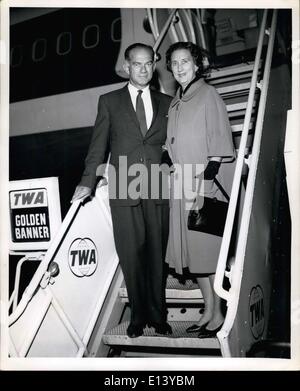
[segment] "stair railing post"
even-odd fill
[[[236,262],[232,280],[233,282],[231,289],[234,302],[238,300],[238,294],[240,287],[243,271],[244,260],[248,234],[252,205],[258,161],[260,154],[260,149],[263,125],[269,81],[272,58],[277,18],[277,10],[273,10],[272,21],[268,46],[263,77],[263,83],[259,105],[252,151],[251,165],[250,165],[247,183],[247,189],[244,202],[242,214],[242,221],[238,241],[236,253]]]
[[[174,9],[169,16],[158,37],[153,47],[154,52],[156,52],[158,49],[162,41],[170,26],[174,16],[177,11],[177,9]]]
[[[246,110],[242,133],[234,176],[225,227],[218,260],[214,284],[214,290],[222,299],[229,300],[229,292],[223,288],[223,283],[227,261],[228,253],[232,232],[235,214],[238,198],[241,180],[241,176],[244,162],[245,151],[246,147],[253,106],[260,62],[265,31],[268,10],[264,10],[264,12],[259,35],[258,44],[256,53],[249,94]]]
[[[222,355],[226,357],[231,356],[227,337],[233,325],[237,313],[239,298],[239,294],[242,278],[245,252],[247,241],[253,196],[261,141],[262,131],[269,81],[275,34],[277,18],[277,10],[273,10],[272,20],[266,58],[263,76],[263,82],[256,124],[253,146],[253,150],[250,169],[249,170],[247,185],[241,220],[241,229],[239,235],[236,254],[236,261],[233,272],[232,279],[231,293],[227,304],[228,308],[225,321],[222,329],[218,334],[218,338],[220,342],[221,346]]]

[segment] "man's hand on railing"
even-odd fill
[[[92,192],[91,188],[90,188],[86,186],[80,186],[80,185],[76,187],[74,194],[72,198],[71,203],[72,203],[77,200],[79,200],[83,201],[89,197],[90,197]]]
[[[108,180],[105,178],[107,177],[101,176],[99,181],[97,185],[97,189],[98,188],[108,185]]]

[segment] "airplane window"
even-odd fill
[[[21,65],[23,58],[23,46],[21,45],[19,45],[12,48],[10,54],[10,63],[11,67],[17,67]]]
[[[89,49],[93,48],[97,46],[99,42],[99,38],[100,34],[99,30],[99,26],[95,24],[86,26],[83,31],[82,42],[82,44],[85,49]]]
[[[71,51],[72,47],[72,37],[71,32],[63,32],[58,35],[56,45],[56,53],[59,55],[65,55],[69,53]]]
[[[116,19],[112,22],[111,29],[111,38],[113,42],[120,42],[121,40],[121,17],[120,17]]]
[[[47,47],[47,43],[46,39],[42,38],[35,40],[32,47],[32,59],[34,62],[43,61],[46,56]]]

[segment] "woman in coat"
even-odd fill
[[[168,116],[168,125],[166,146],[176,171],[171,176],[170,229],[166,260],[170,267],[174,268],[178,274],[183,274],[183,270],[187,267],[190,273],[194,273],[204,298],[205,308],[202,316],[198,323],[188,328],[186,332],[198,332],[199,338],[214,337],[221,327],[224,321],[224,316],[221,310],[221,299],[214,293],[213,284],[222,237],[214,235],[188,230],[187,225],[187,218],[194,199],[197,194],[213,197],[226,201],[222,193],[214,182],[216,176],[228,194],[230,194],[234,168],[235,150],[233,145],[231,129],[225,105],[215,88],[207,84],[203,78],[203,56],[199,47],[189,42],[179,42],[170,46],[166,54],[167,66],[179,84],[179,88],[170,106]],[[187,180],[187,173],[192,173],[191,180]],[[182,191],[180,196],[179,187]]]

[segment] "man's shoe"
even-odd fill
[[[165,335],[172,334],[172,329],[170,325],[166,322],[165,323],[161,323],[149,322],[148,325],[149,327],[153,327],[154,328],[156,333]]]
[[[129,338],[135,338],[141,336],[143,333],[143,326],[141,325],[134,325],[130,323],[127,329],[127,334]]]

